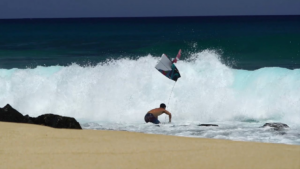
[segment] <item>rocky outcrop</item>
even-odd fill
[[[205,127],[214,126],[219,126],[215,124],[201,124],[197,126],[207,126]]]
[[[24,116],[16,110],[13,108],[8,104],[2,108],[0,108],[0,121],[8,122],[12,122],[23,123],[25,120]]]
[[[24,116],[8,104],[4,107],[0,109],[0,121],[9,122],[26,123],[43,125],[56,128],[63,128],[78,129],[82,129],[79,123],[74,118],[70,117],[66,117],[58,115],[52,114],[46,114],[36,117],[31,117],[27,115]]]
[[[66,128],[81,129],[81,127],[79,123],[73,118],[69,117],[65,117],[53,114],[45,114],[40,116],[39,116],[36,118],[30,119],[33,120],[34,125],[35,124],[39,124],[48,126],[56,128]]]
[[[290,127],[286,124],[282,123],[266,123],[261,127],[271,127],[275,129],[276,130],[285,129],[283,128],[288,128]]]

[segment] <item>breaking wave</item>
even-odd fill
[[[46,113],[51,113],[74,117],[80,121],[131,122],[143,122],[143,116],[150,109],[157,107],[163,102],[167,104],[167,108],[173,115],[173,121],[197,121],[201,122],[218,121],[279,121],[288,123],[299,124],[300,120],[300,69],[291,70],[277,67],[263,68],[252,71],[234,69],[224,63],[218,53],[212,50],[207,50],[192,54],[185,60],[178,61],[176,65],[182,76],[177,82],[172,93],[171,92],[174,82],[163,76],[154,68],[160,58],[148,55],[135,60],[127,58],[106,61],[93,66],[81,66],[74,64],[67,66],[53,66],[47,67],[39,66],[35,68],[19,69],[0,69],[0,107],[8,103],[25,115],[36,116]]]

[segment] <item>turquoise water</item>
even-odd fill
[[[264,17],[221,17],[155,18],[68,19],[0,20],[0,107],[4,106],[8,103],[22,113],[35,117],[45,113],[51,113],[75,117],[85,129],[120,130],[193,137],[279,143],[300,145],[300,68],[300,23],[299,16],[268,16]],[[175,64],[181,75],[172,91],[174,82],[164,77],[154,67],[163,53],[174,59],[179,49],[182,49],[182,59]],[[158,107],[160,103],[167,103],[167,108],[173,115],[172,123],[158,127],[144,122],[144,116],[148,110]],[[284,122],[291,127],[278,131],[268,128],[260,128],[266,122]],[[202,123],[220,124],[218,128],[208,128],[198,127]],[[158,119],[164,123],[167,119],[163,114]]]

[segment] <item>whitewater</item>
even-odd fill
[[[119,130],[190,137],[194,137],[277,143],[292,144],[300,145],[300,69],[289,69],[277,67],[266,67],[255,70],[250,70],[233,69],[229,63],[223,60],[221,54],[213,50],[205,50],[201,52],[190,53],[186,60],[179,60],[176,64],[181,76],[176,83],[172,93],[171,92],[175,82],[166,78],[154,68],[160,57],[150,55],[142,56],[137,59],[130,59],[130,56],[117,59],[109,59],[96,65],[81,66],[75,63],[67,66],[38,66],[34,68],[18,69],[0,69],[0,106],[11,105],[24,115],[35,117],[46,113],[50,113],[74,117],[79,121],[84,129]],[[167,108],[173,115],[171,124],[166,123],[159,126],[144,123],[144,115],[151,109],[158,107],[162,103],[167,104]],[[287,124],[289,128],[277,131],[271,128],[259,128],[266,122],[281,122]],[[219,124],[219,127],[199,127],[203,123]],[[163,123],[167,122],[167,116],[163,115],[158,118]]]

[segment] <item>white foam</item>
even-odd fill
[[[119,122],[143,122],[143,116],[150,109],[157,107],[163,102],[167,104],[167,109],[173,113],[173,120],[178,122],[193,121],[199,122],[222,121],[245,121],[249,120],[260,121],[278,121],[290,124],[299,124],[300,120],[300,69],[292,70],[280,68],[263,68],[255,71],[235,70],[221,63],[219,53],[207,50],[190,55],[188,60],[179,60],[176,65],[182,76],[176,84],[168,105],[168,101],[174,82],[166,78],[154,68],[159,58],[148,55],[135,60],[127,59],[111,60],[93,67],[91,66],[82,67],[76,64],[64,67],[63,66],[39,67],[32,69],[0,69],[0,107],[8,103],[25,115],[36,116],[46,113],[51,113],[74,117],[80,120],[90,121]],[[161,122],[166,117],[160,117]]]

